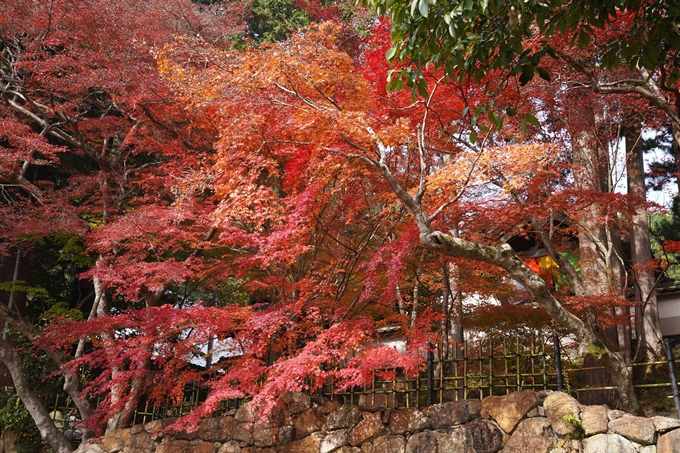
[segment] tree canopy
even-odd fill
[[[651,71],[675,59],[680,48],[680,31],[677,24],[680,17],[680,9],[675,2],[667,1],[648,3],[635,0],[625,1],[594,2],[589,0],[508,2],[499,0],[434,2],[429,0],[419,0],[414,2],[384,1],[364,1],[381,15],[389,15],[393,24],[391,36],[394,45],[386,55],[390,61],[409,61],[420,67],[431,63],[451,77],[471,77],[479,81],[492,70],[507,69],[518,75],[525,84],[537,74],[547,79],[550,73],[540,66],[541,60],[549,55],[557,58],[557,50],[550,41],[556,38],[568,41],[570,47],[587,48],[592,42],[602,55],[599,64],[603,69],[616,69],[623,65],[631,68],[643,67]],[[669,84],[674,85],[679,75],[676,68]]]
[[[29,415],[56,453],[65,453],[73,448],[51,421],[30,373],[55,377],[77,405],[85,436],[126,426],[142,400],[156,405],[182,400],[185,384],[200,380],[210,391],[207,399],[195,412],[176,421],[175,428],[192,428],[227,398],[251,398],[265,417],[288,391],[317,390],[332,378],[338,390],[364,384],[382,369],[421,370],[423,351],[440,342],[442,356],[462,338],[461,328],[511,324],[498,312],[523,313],[535,323],[570,334],[603,363],[620,389],[622,406],[640,412],[627,363],[661,352],[653,288],[663,260],[652,260],[645,215],[656,207],[645,200],[644,173],[636,165],[642,129],[671,130],[677,125],[677,4],[626,2],[456,2],[366,3],[389,20],[340,2],[197,2],[101,1],[25,2],[16,0],[0,13],[0,245],[4,264],[0,318],[7,323],[0,356]],[[397,325],[406,340],[406,353],[377,344],[379,327]],[[551,265],[547,270],[511,247],[512,239],[536,242]],[[615,191],[619,166],[612,164],[622,139],[630,146],[620,152],[630,180],[628,194]],[[32,344],[43,365],[32,369],[26,344]],[[467,295],[489,303],[465,305]],[[637,333],[637,349],[631,343],[631,328]],[[530,299],[539,309],[519,306]]]

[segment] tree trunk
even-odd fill
[[[444,350],[445,356],[444,358],[448,360],[459,359],[464,356],[464,328],[462,322],[462,303],[463,297],[461,293],[458,289],[459,270],[455,264],[451,263],[444,263],[442,266],[442,279],[444,295],[444,320],[442,325],[443,335],[443,339],[442,343],[446,346]],[[459,376],[464,374],[464,366],[462,362],[451,361],[446,368],[449,372]],[[455,399],[461,401],[464,397],[464,388],[459,388],[456,392]],[[456,233],[453,237],[457,237]]]
[[[11,346],[12,338],[7,336],[8,325],[10,325],[27,338],[30,342],[35,342],[38,336],[38,332],[33,324],[24,320],[14,305],[14,300],[15,292],[12,288],[7,306],[0,304],[0,319],[4,319],[4,325],[2,337],[2,341],[8,341]],[[82,419],[88,418],[94,413],[95,409],[93,405],[84,397],[82,388],[83,388],[76,370],[68,371],[64,374],[65,380],[63,388],[72,399],[79,411]],[[51,359],[58,365],[63,365],[68,362],[71,358],[61,352],[48,348],[43,349],[47,356]],[[81,428],[84,441],[92,436],[92,430],[87,428]],[[14,281],[18,280],[19,253],[15,262]],[[12,380],[10,383],[16,387],[17,384]]]
[[[625,285],[625,269],[617,236],[616,226],[606,220],[607,216],[606,208],[596,198],[592,201],[577,218],[579,246],[581,262],[581,278],[584,296],[593,296],[615,294],[623,296]],[[599,143],[609,141],[609,137],[598,139],[599,132],[595,129],[599,122],[599,114],[591,104],[583,104],[589,106],[581,108],[577,113],[579,122],[571,133],[573,143],[572,152],[574,181],[576,188],[580,190],[605,193],[613,191],[612,175],[609,152]],[[619,351],[624,359],[630,359],[631,353],[627,325],[603,326],[594,318],[596,324],[593,328],[602,330],[602,339],[610,350]],[[583,382],[590,386],[597,387],[611,386],[615,376],[594,369],[585,374]],[[613,404],[614,392],[597,391],[585,393],[581,399],[584,404]],[[584,367],[591,368],[603,365],[601,358],[589,354],[584,360]],[[612,314],[624,314],[624,309],[611,307]]]
[[[641,303],[639,325],[639,354],[636,352],[636,358],[645,361],[654,361],[663,356],[663,345],[659,322],[656,295],[654,294],[655,280],[654,270],[649,265],[653,259],[649,233],[647,212],[643,206],[636,210],[631,219],[630,234],[631,255],[634,268],[636,299]],[[642,150],[637,145],[637,137],[631,137],[628,133],[626,137],[628,188],[628,193],[646,200],[646,191],[643,156]]]
[[[56,426],[50,417],[48,412],[33,390],[29,386],[24,374],[22,367],[22,359],[10,345],[4,339],[0,339],[0,359],[10,372],[16,391],[22,402],[28,411],[38,428],[42,438],[48,443],[55,453],[70,453],[73,449],[73,447],[63,434]]]
[[[144,378],[137,376],[129,386],[121,383],[113,386],[111,390],[111,404],[116,404],[124,398],[128,399],[127,400],[120,411],[116,413],[107,420],[106,429],[107,433],[123,428],[128,427],[132,420],[140,397],[139,393]],[[104,285],[100,278],[95,274],[93,281],[95,289],[96,312],[99,317],[108,315],[108,307]],[[101,334],[107,345],[111,345],[115,342],[115,338],[103,331]],[[122,370],[117,366],[111,367],[112,378]],[[97,263],[99,265],[104,265],[101,256]]]
[[[93,277],[93,281],[95,293],[96,309],[96,317],[108,316],[108,304],[106,298],[106,290],[100,277],[96,273]],[[122,427],[122,413],[119,411],[108,419],[106,423],[106,433],[114,431]],[[111,404],[115,404],[122,398],[126,390],[120,383],[111,389]],[[112,345],[115,340],[110,334],[103,332],[101,334],[106,346]],[[112,380],[120,370],[117,366],[112,366],[111,371]],[[100,256],[94,269],[104,265],[103,261]]]
[[[673,122],[671,123],[672,141],[672,149],[675,163],[676,171],[677,173],[677,169],[680,168],[680,126]],[[678,194],[676,197],[680,196],[680,178],[676,178],[676,183],[678,187]]]
[[[86,397],[82,392],[82,385],[76,369],[64,374],[65,379],[63,388],[71,397],[79,411],[82,419],[88,418],[94,414],[96,408]],[[98,316],[100,303],[105,303],[105,293],[102,287],[101,280],[96,277],[95,284],[95,296],[92,307],[88,316],[88,322]],[[80,339],[73,358],[79,358],[83,355],[85,346],[85,339]],[[93,429],[82,427],[82,441],[85,442],[93,436]],[[102,262],[102,257],[99,255],[97,263]]]
[[[455,343],[459,345],[463,343],[464,339],[464,328],[462,324],[462,313],[463,309],[462,304],[463,296],[458,289],[458,284],[459,272],[457,266],[452,263],[442,265],[442,279],[444,298],[444,307],[443,314],[445,318],[444,325],[445,339],[448,345]],[[449,354],[451,349],[449,346]]]

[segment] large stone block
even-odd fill
[[[657,453],[680,453],[680,430],[675,430],[665,434],[661,435],[658,440],[657,445]]]
[[[676,429],[680,427],[680,420],[674,418],[659,416],[652,417],[652,421],[657,432],[662,433]]]
[[[551,428],[548,419],[540,417],[535,417],[524,420],[520,423],[504,447],[503,453],[548,453],[556,444],[557,440]]]
[[[528,412],[539,404],[540,400],[539,396],[533,390],[524,390],[504,396],[491,396],[487,397],[482,400],[482,407],[499,425],[506,433],[512,433],[522,419],[524,419]]]
[[[287,445],[294,440],[295,436],[295,427],[288,425],[286,426],[282,426],[279,430],[279,444],[284,446]]]
[[[438,453],[438,443],[436,434],[432,431],[422,431],[424,432],[417,433],[409,437],[407,443],[405,453]]]
[[[228,441],[222,444],[223,445],[219,448],[218,453],[241,453],[241,448],[238,441],[235,441],[231,440],[233,441]]]
[[[287,446],[279,448],[280,453],[319,453],[321,444],[326,436],[320,432],[315,432],[309,436],[291,443]]]
[[[464,426],[459,426],[454,428],[432,431],[424,431],[410,436],[406,444],[405,453],[476,453],[474,446],[474,439]]]
[[[406,440],[403,436],[395,435],[390,435],[376,438],[373,443],[372,453],[404,453],[406,446]]]
[[[198,437],[204,440],[214,442],[225,442],[232,439],[232,431],[234,423],[234,417],[215,417],[201,420],[199,424],[199,429],[197,433]]]
[[[393,411],[390,416],[389,426],[390,430],[393,434],[403,434],[407,432],[412,433],[416,431],[421,431],[430,428],[430,420],[419,409],[402,409],[404,410]]]
[[[476,453],[474,447],[474,442],[465,426],[459,426],[457,427],[434,431],[434,434],[437,440],[437,452],[443,452],[470,453]]]
[[[255,427],[253,430],[253,442],[255,446],[260,447],[270,447],[278,444],[279,434],[279,428],[276,426],[262,426],[260,427]]]
[[[321,410],[324,415],[327,415],[339,409],[342,405],[340,402],[336,401],[327,401],[321,406]]]
[[[636,449],[633,443],[627,439],[617,434],[597,434],[597,435],[587,438],[583,442],[583,453],[636,453]]]
[[[98,443],[94,442],[84,442],[76,449],[74,453],[108,453]],[[2,451],[4,453],[12,452],[16,451],[9,445],[13,445],[16,440],[15,438],[13,442],[7,442],[8,445],[4,445]],[[8,439],[5,436],[11,431],[5,431],[3,437],[3,441]]]
[[[566,393],[560,392],[553,392],[545,398],[543,405],[546,415],[550,422],[553,429],[558,436],[562,436],[573,435],[577,429],[575,424],[580,424],[581,420],[579,414],[579,405],[578,401]]]
[[[608,413],[608,417],[609,421],[611,421],[622,417],[629,414],[624,411],[620,410],[609,410]]]
[[[123,450],[123,449],[129,440],[131,436],[130,430],[125,429],[121,429],[108,433],[102,437],[101,436],[100,444],[103,449],[110,453],[116,453]]]
[[[169,436],[175,439],[188,440],[190,441],[198,438],[198,431],[186,432],[188,431],[182,431],[172,430]]]
[[[384,426],[381,419],[381,413],[363,413],[363,420],[350,429],[348,436],[349,443],[353,446],[358,446],[366,442],[370,441],[387,433],[387,430]]]
[[[348,446],[343,446],[334,453],[363,453],[361,449],[356,447]]]
[[[152,434],[156,434],[163,429],[162,423],[161,420],[154,420],[145,424],[144,425],[144,430],[149,433]]]
[[[300,393],[287,393],[283,398],[284,403],[285,403],[288,410],[291,414],[298,414],[304,412],[312,407],[312,403],[311,398],[308,394]]]
[[[503,442],[504,434],[496,424],[489,420],[477,419],[466,424],[465,427],[473,441],[474,448],[477,453],[495,453],[503,448]]]
[[[156,449],[155,453],[188,453],[189,449],[189,440],[181,440],[166,438]]]
[[[215,447],[213,442],[200,441],[190,446],[193,453],[215,453]],[[134,453],[146,452],[150,450],[140,450]]]
[[[232,431],[232,435],[233,439],[242,442],[249,444],[253,444],[254,441],[253,428],[247,421],[243,423],[239,423],[234,426]]]
[[[608,409],[604,406],[584,406],[581,411],[581,420],[582,426],[585,436],[591,436],[597,434],[606,434],[608,430]]]
[[[455,425],[462,424],[479,417],[482,409],[482,403],[478,400],[471,399],[453,402],[449,402],[433,405],[426,408],[422,411],[425,416],[429,418],[432,429],[437,429],[449,427]]]
[[[344,429],[349,429],[361,421],[363,416],[360,410],[356,406],[345,405],[334,411],[327,416],[326,422],[326,426],[329,430]]]
[[[245,402],[236,412],[235,417],[235,421],[243,423],[243,422],[247,422],[251,421],[254,415],[255,411],[252,402]]]
[[[655,440],[656,430],[652,420],[642,417],[638,417],[630,415],[625,415],[625,416],[615,419],[609,422],[609,429],[611,433],[617,434],[621,435],[630,440],[645,445],[653,444]]]
[[[320,408],[312,408],[306,410],[299,415],[296,420],[294,425],[296,433],[296,438],[300,439],[314,432],[320,431],[323,427],[326,421],[326,418]]]
[[[144,431],[141,431],[134,435],[131,435],[128,441],[122,451],[124,453],[130,453],[149,452],[154,450],[156,446],[152,438],[152,435]]]
[[[320,453],[329,453],[334,452],[340,448],[344,446],[349,445],[348,438],[348,430],[346,429],[331,432],[326,435],[320,447]]]

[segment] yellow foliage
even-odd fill
[[[436,193],[449,194],[462,190],[467,186],[476,186],[491,183],[501,187],[506,191],[518,189],[532,177],[544,170],[549,163],[555,158],[557,151],[556,147],[535,143],[525,143],[523,144],[514,144],[491,148],[476,152],[461,152],[456,155],[442,168],[431,175],[428,179],[428,187],[436,198]]]

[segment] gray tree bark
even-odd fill
[[[656,281],[653,269],[645,265],[651,263],[653,259],[650,240],[647,212],[643,206],[636,210],[631,219],[630,234],[631,253],[633,265],[637,266],[634,271],[636,298],[642,303],[639,310],[638,331],[640,336],[639,341],[639,352],[635,357],[648,361],[656,360],[662,357],[663,353],[662,337],[659,323],[657,302],[654,292]],[[644,170],[643,154],[637,143],[637,137],[627,133],[626,137],[628,188],[628,192],[646,201],[646,190]]]
[[[71,444],[57,427],[50,417],[47,410],[37,396],[35,392],[31,389],[22,369],[22,359],[6,340],[0,338],[0,358],[9,371],[17,393],[19,397],[34,421],[39,431],[42,438],[48,443],[55,453],[70,453],[73,449]]]

